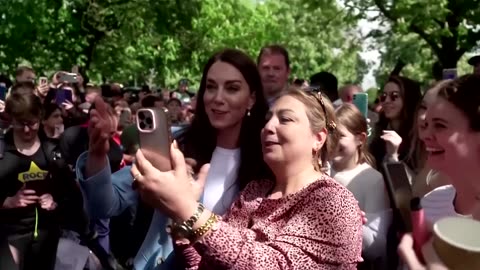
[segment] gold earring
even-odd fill
[[[249,117],[251,115],[250,110],[249,108],[247,111],[247,116]]]

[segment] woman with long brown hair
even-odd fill
[[[377,167],[381,167],[382,162],[387,161],[403,161],[407,156],[410,143],[411,131],[413,127],[415,110],[421,98],[420,84],[417,82],[404,77],[396,76],[390,77],[385,85],[382,93],[379,97],[382,107],[379,118],[374,130],[373,138],[370,145],[370,151],[375,158],[377,163]]]

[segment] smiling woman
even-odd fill
[[[332,105],[327,98],[318,93],[309,94],[299,90],[292,90],[279,97],[272,106],[261,134],[263,149],[263,158],[274,174],[273,178],[256,179],[248,184],[226,214],[221,217],[199,202],[194,188],[186,171],[184,158],[174,144],[171,149],[174,172],[162,172],[154,168],[139,150],[136,165],[132,167],[132,175],[136,176],[142,197],[147,199],[155,208],[160,209],[174,221],[170,231],[177,246],[176,251],[181,252],[187,269],[257,269],[262,270],[307,269],[357,269],[357,264],[361,259],[361,217],[357,202],[352,194],[344,187],[326,175],[322,168],[337,142],[335,119]],[[202,167],[197,182],[209,181],[208,167]]]
[[[243,52],[233,49],[226,49],[213,55],[205,65],[198,94],[195,117],[184,138],[184,144],[180,146],[196,171],[206,163],[210,163],[210,169],[204,185],[192,184],[189,177],[188,185],[197,187],[194,203],[201,202],[216,215],[222,215],[230,208],[232,203],[238,196],[239,191],[243,190],[251,180],[269,178],[270,172],[262,159],[260,132],[264,125],[266,113],[268,109],[263,93],[261,80],[255,63]],[[77,171],[80,175],[80,182],[89,202],[88,206],[94,216],[104,218],[121,214],[125,208],[138,202],[138,191],[132,189],[133,176],[141,183],[142,175],[137,172],[130,175],[130,167],[111,175],[105,162],[105,145],[100,136],[92,135],[90,142],[102,141],[91,144],[91,149],[79,157]],[[172,239],[165,233],[168,217],[164,212],[155,211],[149,231],[134,261],[135,269],[156,268],[155,262],[163,262],[159,269],[174,269],[176,260],[173,252]],[[107,134],[113,128],[109,112],[95,110],[92,117],[95,123],[92,134]],[[188,191],[182,186],[177,186],[183,188],[177,192],[169,189],[169,192],[188,198]],[[102,181],[104,189],[97,188]],[[103,102],[98,101],[99,106],[104,107]]]
[[[441,87],[436,98],[428,108],[426,116],[427,126],[423,139],[427,149],[427,165],[436,170],[448,176],[452,185],[438,187],[424,196],[422,203],[429,228],[440,219],[447,217],[480,218],[478,211],[480,207],[480,183],[477,178],[480,173],[480,93],[477,88],[480,83],[480,75],[465,75]],[[399,249],[400,254],[408,265],[420,264],[413,251],[411,237],[405,236]],[[466,264],[463,269],[478,269]],[[428,267],[433,264],[426,256]],[[431,249],[431,243],[427,243],[426,247]],[[417,266],[415,269],[422,269]]]
[[[427,164],[432,168],[448,176],[452,185],[438,188],[426,195],[423,202],[429,207],[438,208],[435,202],[438,196],[444,197],[442,211],[426,211],[431,223],[447,215],[471,215],[476,201],[480,199],[480,183],[477,178],[480,173],[480,113],[478,109],[480,105],[480,94],[477,89],[480,82],[480,75],[467,75],[452,82],[440,89],[438,96],[428,110],[427,115],[428,128],[423,139],[427,149],[428,155]]]
[[[410,145],[410,138],[412,129],[414,124],[415,110],[421,99],[421,93],[419,83],[404,77],[391,76],[384,87],[383,92],[380,97],[383,110],[380,114],[378,122],[375,127],[374,136],[370,145],[370,151],[375,158],[377,163],[377,168],[382,168],[382,162],[386,160],[397,161],[405,159],[408,153],[408,148]]]

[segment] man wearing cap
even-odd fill
[[[473,74],[475,74],[480,75],[480,55],[476,55],[476,56],[471,57],[468,61],[469,64],[474,67]]]

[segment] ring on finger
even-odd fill
[[[138,180],[137,178],[141,176],[141,173],[138,173],[133,176],[133,180],[134,182]]]

